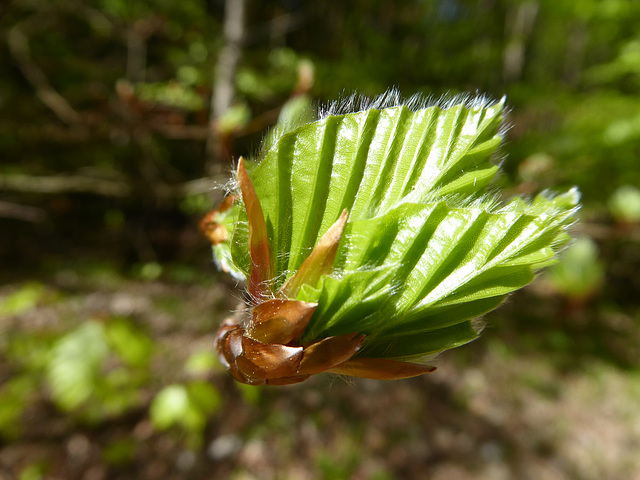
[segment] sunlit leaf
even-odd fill
[[[529,202],[518,198],[503,205],[485,189],[499,170],[491,158],[500,143],[504,104],[481,101],[452,103],[447,108],[399,105],[387,108],[367,108],[355,113],[327,115],[320,120],[285,133],[268,147],[260,164],[252,171],[250,180],[263,211],[272,265],[271,282],[273,291],[279,288],[288,297],[319,304],[300,341],[307,346],[325,338],[358,332],[366,336],[355,357],[423,359],[475,339],[482,327],[476,318],[498,306],[508,294],[530,282],[538,270],[555,262],[557,250],[568,240],[566,229],[572,222],[579,195],[575,189],[561,196],[541,195]],[[338,250],[327,255],[327,264],[308,283],[299,280],[309,274],[309,260],[345,210],[349,212]],[[252,215],[239,208],[235,230],[228,243],[232,261],[240,271],[251,271],[247,255],[252,243],[244,226]]]

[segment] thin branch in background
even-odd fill
[[[147,22],[143,20],[138,20],[128,29],[127,36],[127,78],[132,82],[137,82],[144,81],[146,77],[147,39],[151,31],[151,29]]]
[[[19,174],[0,174],[0,191],[8,191],[24,193],[54,194],[63,193],[89,193],[101,196],[116,198],[129,198],[133,192],[133,187],[123,180],[95,177],[83,175],[34,176]],[[154,195],[159,198],[167,199],[211,192],[215,186],[224,184],[228,178],[225,172],[212,178],[202,178],[175,185],[159,182],[153,185]]]
[[[77,124],[81,123],[82,119],[81,115],[51,86],[45,74],[33,60],[29,48],[28,39],[19,27],[15,26],[9,32],[7,38],[10,51],[25,77],[34,88],[37,96],[46,106],[56,114],[61,121],[68,124]]]
[[[309,21],[308,15],[288,12],[275,17],[264,23],[252,27],[250,31],[245,32],[243,44],[245,47],[263,42],[269,42],[270,46],[283,45],[285,35],[301,28]]]
[[[28,222],[39,223],[46,220],[47,216],[44,210],[35,207],[13,203],[13,202],[0,201],[0,217],[15,219]]]
[[[0,175],[0,190],[15,191],[21,192],[50,194],[55,193],[78,192],[92,193],[103,196],[119,198],[124,198],[130,196],[132,188],[123,181],[88,177],[67,175],[51,176],[34,176],[19,174],[12,174],[10,175]]]
[[[207,159],[206,174],[215,174],[219,158],[223,155],[221,139],[217,127],[217,121],[232,105],[235,94],[234,80],[242,51],[242,43],[245,36],[245,24],[246,0],[226,0],[223,36],[224,36],[224,45],[220,53],[216,67],[215,77],[210,105],[209,129],[206,146]]]
[[[570,26],[567,41],[566,52],[564,66],[563,78],[568,85],[575,86],[579,81],[584,70],[584,66],[585,56],[590,34],[590,32],[584,21],[576,21]]]
[[[525,51],[527,42],[533,31],[534,26],[540,6],[538,1],[534,0],[528,0],[516,6],[507,17],[507,41],[504,49],[503,72],[504,81],[508,83],[519,79],[522,75],[525,64]]]

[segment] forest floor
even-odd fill
[[[439,356],[435,373],[418,378],[394,382],[355,380],[323,375],[290,387],[246,387],[233,382],[218,365],[196,372],[183,367],[199,354],[210,355],[217,324],[236,303],[239,293],[230,282],[212,271],[200,272],[166,268],[123,277],[106,267],[89,270],[77,267],[42,276],[40,280],[8,282],[0,287],[0,410],[0,480],[76,479],[89,480],[118,479],[371,479],[539,479],[640,480],[640,406],[639,321],[618,309],[587,304],[569,306],[546,292],[542,281],[512,297],[503,307],[487,317],[487,329],[477,341]],[[103,392],[90,391],[81,405],[67,409],[56,397],[47,365],[56,339],[88,322],[104,325],[124,319],[152,340],[150,359],[143,376],[135,382],[135,395],[118,410],[106,408],[120,393],[116,384]],[[149,407],[156,393],[166,386],[187,383],[196,378],[213,386],[220,400],[201,425],[163,430],[151,420]],[[44,344],[40,361],[30,361]]]

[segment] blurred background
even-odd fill
[[[300,0],[2,0],[0,14],[0,479],[423,479],[640,479],[640,59],[640,2],[625,0],[335,0],[309,2]],[[478,341],[440,356],[436,373],[411,380],[388,383],[321,376],[291,387],[246,387],[233,382],[217,363],[212,348],[217,324],[236,303],[239,286],[213,267],[209,245],[197,232],[198,219],[218,202],[234,157],[254,154],[267,131],[277,120],[356,91],[373,97],[395,85],[404,96],[480,93],[507,98],[511,111],[499,186],[509,194],[531,195],[547,188],[564,189],[577,184],[584,196],[575,240],[562,261],[487,317],[487,329]]]

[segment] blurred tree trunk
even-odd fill
[[[513,7],[507,12],[506,25],[506,39],[503,64],[503,76],[504,82],[508,84],[521,78],[524,70],[525,62],[525,52],[527,43],[533,29],[540,5],[538,1],[530,0],[518,4]]]
[[[221,135],[217,125],[218,121],[232,105],[235,94],[234,81],[238,65],[242,52],[242,46],[245,35],[245,17],[247,0],[226,0],[223,33],[224,45],[220,53],[216,67],[214,82],[210,105],[209,129],[206,146],[207,160],[205,170],[205,175],[213,175],[219,172],[220,160],[229,155],[229,149],[225,144],[225,140]]]
[[[127,32],[127,77],[129,81],[133,83],[137,82],[144,81],[146,77],[147,38],[152,31],[146,20],[139,20],[130,26]]]
[[[566,57],[564,64],[563,80],[569,85],[575,86],[580,78],[583,67],[587,45],[589,40],[589,33],[584,21],[578,21],[572,25],[569,31],[569,35],[567,40]]]

